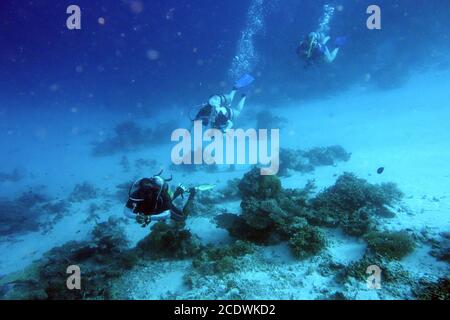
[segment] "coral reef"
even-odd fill
[[[16,182],[20,181],[24,178],[25,174],[23,171],[23,170],[17,168],[10,172],[11,173],[5,172],[0,172],[0,183],[7,182]]]
[[[270,243],[280,241],[281,238],[285,238],[284,231],[281,226],[287,217],[287,213],[283,209],[279,207],[277,200],[282,190],[281,183],[278,177],[274,176],[262,176],[257,168],[255,168],[243,176],[243,179],[237,184],[242,198],[241,206],[243,214],[239,216],[226,213],[218,216],[217,221],[219,226],[228,230],[230,234],[236,238],[255,242]]]
[[[450,277],[445,277],[447,278],[442,278],[435,282],[430,281],[425,279],[420,279],[418,286],[414,290],[414,294],[418,300],[450,300]]]
[[[32,190],[28,190],[30,191],[24,192],[15,200],[18,202],[25,204],[30,207],[32,207],[49,201],[49,200],[48,196],[40,193],[35,192]]]
[[[311,226],[307,225],[305,219],[305,225],[302,227],[297,227],[292,237],[290,238],[289,243],[293,253],[297,258],[303,259],[319,254],[326,246],[326,241],[324,237],[318,228]]]
[[[399,260],[401,259],[413,251],[415,247],[415,243],[413,239],[408,232],[404,231],[393,231],[377,232],[373,231],[365,235],[364,237],[368,244],[368,248],[372,254],[378,255],[387,259],[392,260]]]
[[[302,258],[319,253],[321,249],[325,247],[325,242],[318,229],[309,226],[306,220],[302,218],[308,210],[306,203],[309,195],[314,186],[310,181],[304,189],[292,190],[283,190],[278,176],[261,176],[257,167],[244,175],[238,186],[242,200],[241,204],[242,214],[238,215],[227,213],[219,215],[216,219],[219,227],[227,229],[230,235],[236,238],[260,244],[273,244],[282,241],[290,241],[292,251],[297,257]],[[308,246],[307,241],[313,241]]]
[[[89,223],[93,222],[97,223],[100,219],[100,217],[98,213],[98,211],[104,209],[104,207],[102,207],[95,203],[91,203],[88,210],[88,214],[87,218],[84,221],[84,223]]]
[[[356,176],[350,173],[345,173],[339,177],[334,185],[319,194],[311,201],[311,206],[314,214],[308,217],[308,220],[314,224],[332,227],[342,227],[348,234],[356,236],[362,236],[373,228],[373,216],[377,214],[380,210],[385,210],[385,206],[390,206],[399,201],[404,196],[393,183],[387,183],[379,185],[373,185],[362,179],[357,178]]]
[[[315,188],[314,181],[309,181],[303,189],[287,190],[283,189],[278,176],[262,176],[255,167],[243,177],[237,184],[242,199],[241,204],[242,213],[239,215],[224,213],[216,217],[218,226],[227,230],[232,237],[261,244],[273,244],[282,241],[288,241],[293,254],[301,259],[318,254],[326,247],[326,241],[320,230],[312,226],[341,227],[345,233],[354,236],[366,236],[369,248],[373,254],[380,255],[388,259],[399,259],[414,249],[414,245],[409,236],[402,233],[377,233],[375,216],[384,215],[391,212],[387,207],[392,205],[401,199],[403,195],[394,184],[373,185],[349,173],[345,173],[337,179],[336,184],[320,193],[315,197],[311,199],[311,194]],[[392,246],[396,241],[398,246]]]
[[[235,200],[240,199],[240,193],[238,185],[239,185],[240,179],[231,179],[233,180],[228,180],[227,183],[226,187],[222,188],[219,192],[223,197],[224,199],[231,200]]]
[[[398,262],[387,260],[379,256],[373,256],[367,253],[361,260],[351,263],[342,270],[336,275],[336,279],[339,281],[345,282],[350,280],[350,278],[365,282],[371,273],[367,273],[368,267],[373,266],[378,266],[381,270],[381,281],[383,284],[402,283],[408,283],[412,280],[409,272],[404,269]]]
[[[15,199],[11,200],[0,200],[0,235],[8,235],[18,233],[33,231],[38,231],[42,225],[42,218],[48,213],[53,213],[46,210],[50,209],[47,196],[31,191],[27,192],[25,192]]]
[[[214,190],[209,190],[196,193],[195,197],[190,210],[189,216],[206,216],[217,212],[216,205],[226,200],[221,193]],[[183,199],[177,198],[174,203],[179,207],[183,207]]]
[[[208,246],[202,249],[192,262],[194,269],[199,273],[203,275],[215,275],[232,272],[236,270],[236,260],[240,257],[253,252],[254,248],[252,244],[250,243],[238,240],[233,244],[218,248],[213,246]]]
[[[351,154],[346,151],[343,147],[338,145],[334,145],[334,146],[314,148],[306,152],[305,152],[304,156],[308,159],[310,164],[315,167],[318,166],[332,166],[339,162],[346,162],[350,160]]]
[[[138,170],[150,168],[155,168],[158,164],[158,162],[154,159],[144,159],[140,158],[140,159],[135,160],[134,165]]]
[[[44,258],[32,265],[33,272],[26,272],[13,281],[4,284],[4,293],[3,298],[10,299],[17,297],[24,299],[54,299],[58,300],[67,299],[109,299],[110,280],[119,276],[126,270],[134,266],[137,261],[137,258],[134,251],[129,249],[120,220],[111,218],[106,222],[98,224],[92,232],[92,241],[77,242],[73,241],[67,243],[60,247],[54,248],[45,254]],[[81,290],[68,290],[66,286],[67,275],[66,270],[70,265],[76,265],[80,267],[82,274],[82,281]]]
[[[334,146],[324,147],[318,148],[314,148],[307,151],[301,150],[286,149],[282,148],[280,151],[280,161],[279,176],[288,176],[291,170],[301,172],[309,172],[314,171],[315,168],[321,166],[333,166],[340,162],[344,162],[349,161],[351,154],[346,151],[342,146]]]
[[[169,258],[170,259],[180,259],[194,256],[199,251],[200,247],[198,239],[185,229],[183,224],[181,223],[166,224],[165,222],[159,222],[152,226],[150,234],[138,243],[136,249],[139,256],[155,259]]]
[[[282,189],[280,180],[277,176],[261,175],[259,169],[253,168],[250,172],[246,173],[239,183],[238,186],[242,199],[246,199],[253,198],[261,200],[271,198],[276,198],[280,193]]]
[[[148,146],[155,145],[159,145],[165,141],[170,141],[170,133],[178,126],[172,122],[160,123],[151,128],[146,128],[141,126],[137,123],[132,121],[127,121],[119,124],[115,127],[112,134],[106,139],[92,143],[93,148],[92,152],[94,156],[107,156],[117,154],[117,153],[135,151]]]
[[[48,215],[47,222],[42,222],[42,227],[44,228],[44,232],[47,232],[51,230],[55,224],[61,220],[69,210],[70,204],[65,200],[55,200],[57,201],[52,201],[44,203],[38,208],[43,212]]]
[[[74,189],[69,196],[68,199],[71,202],[80,202],[97,198],[99,194],[99,190],[93,185],[87,182],[83,182],[85,183],[75,185]]]
[[[445,232],[440,234],[441,238],[440,241],[437,240],[433,242],[432,247],[433,247],[430,253],[433,256],[439,260],[444,261],[448,263],[450,263],[450,232]]]
[[[140,147],[150,144],[152,139],[151,137],[152,133],[151,129],[141,127],[136,123],[131,121],[127,121],[117,125],[114,129],[113,134],[109,137],[102,141],[93,143],[93,149],[92,151],[94,156],[106,156],[115,154],[121,152],[133,151]]]
[[[314,171],[314,167],[310,164],[308,159],[305,156],[305,152],[301,150],[296,150],[281,148],[280,151],[280,157],[279,176],[288,176],[290,170],[301,172],[309,172]]]

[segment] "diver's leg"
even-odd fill
[[[236,108],[233,109],[233,118],[235,119],[239,116],[243,109],[247,98],[244,94],[241,99],[237,105]]]
[[[188,199],[184,206],[182,210],[181,210],[172,204],[171,207],[171,218],[176,221],[185,221],[192,210],[193,201],[195,196],[196,191],[193,187],[190,191]]]
[[[234,89],[228,94],[223,95],[225,96],[227,105],[231,105],[232,101],[233,101],[236,94],[237,90]]]
[[[329,63],[333,63],[336,58],[339,51],[339,48],[335,48],[330,54],[330,52],[327,47],[324,52],[325,56],[325,61]]]
[[[188,199],[183,208],[183,214],[185,218],[186,219],[188,215],[189,215],[193,208],[193,203],[196,192],[196,190],[195,188],[191,188],[189,192],[189,196]]]

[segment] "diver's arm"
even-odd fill
[[[151,215],[137,214],[135,218],[136,218],[136,220],[143,228],[147,227],[150,223],[155,222],[165,221],[171,217],[171,210],[167,210],[157,215]]]
[[[196,189],[192,187],[189,191],[189,195],[188,199],[183,207],[183,209],[181,210],[175,206],[176,205],[171,204],[171,219],[172,219],[176,221],[185,221],[187,218],[192,208],[192,204],[196,193]]]
[[[180,183],[177,187],[177,188],[174,193],[171,199],[172,201],[179,197],[180,196],[182,196],[187,190],[187,188],[183,185]]]

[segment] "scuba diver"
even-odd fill
[[[250,85],[255,79],[249,75],[245,75],[236,82],[232,90],[229,94],[217,94],[210,97],[207,103],[203,104],[198,112],[192,121],[202,121],[203,125],[211,128],[220,130],[224,133],[233,127],[233,121],[239,116],[243,109],[247,98],[245,94],[242,94],[239,102],[233,109],[232,105],[237,91]]]
[[[308,67],[316,62],[323,61],[327,63],[331,63],[335,61],[340,49],[346,42],[346,37],[338,37],[335,41],[335,48],[331,52],[327,45],[330,39],[328,35],[330,28],[329,26],[335,12],[335,8],[331,5],[327,4],[323,8],[323,14],[319,21],[319,25],[317,31],[310,33],[300,44],[297,49],[297,53],[305,62]]]
[[[140,224],[144,227],[155,221],[165,221],[169,219],[181,222],[185,221],[189,213],[189,209],[193,201],[197,188],[192,188],[188,189],[180,183],[173,194],[171,191],[168,183],[173,178],[165,179],[161,177],[162,171],[150,178],[142,178],[133,183],[129,191],[129,198],[124,208],[124,212],[127,217],[135,219]],[[190,193],[183,209],[177,208],[172,202],[180,196],[183,197],[186,192]]]
[[[334,62],[344,41],[344,37],[337,38],[335,43],[337,47],[332,51],[330,51],[327,44],[331,38],[320,32],[311,32],[307,38],[301,42],[297,50],[297,54],[309,65],[321,60],[330,63]]]

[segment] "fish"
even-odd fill
[[[381,167],[377,169],[377,173],[380,174],[382,174],[384,172],[385,168],[383,167]]]

